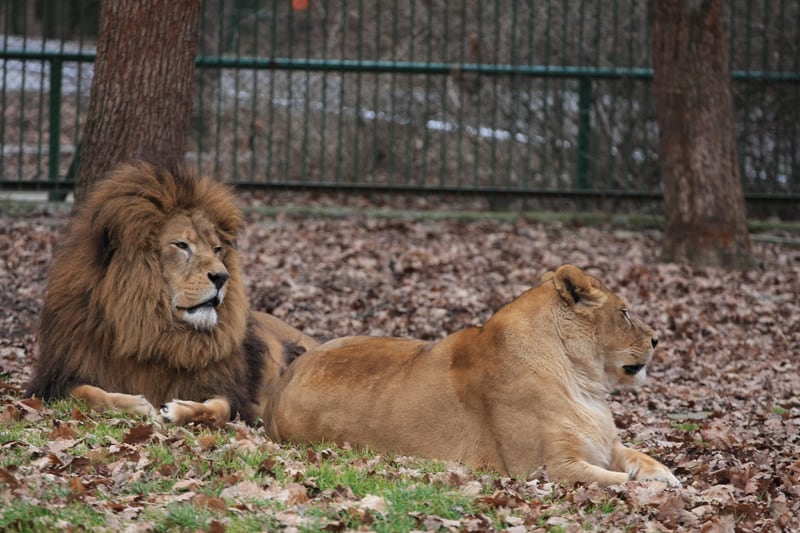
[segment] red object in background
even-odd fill
[[[292,8],[295,11],[306,11],[309,7],[309,0],[291,0]]]

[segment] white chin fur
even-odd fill
[[[211,330],[216,326],[218,318],[216,310],[211,307],[204,307],[193,312],[183,311],[181,318],[197,330],[206,331]]]

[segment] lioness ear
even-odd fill
[[[581,271],[580,269],[572,265],[563,265],[557,269],[555,273],[551,275],[557,292],[564,301],[571,305],[583,305],[592,307],[600,305],[605,301],[606,297],[604,293],[592,284],[592,279]]]

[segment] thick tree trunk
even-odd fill
[[[102,2],[101,22],[86,126],[81,140],[75,201],[80,202],[94,183],[101,178],[118,162],[141,155],[183,159],[186,150],[191,109],[194,66],[198,40],[198,30],[202,4],[201,0],[152,0],[145,2],[133,0]]]
[[[652,5],[653,87],[656,115],[660,136],[660,158],[663,177],[666,221],[663,248],[664,259],[712,266],[745,267],[752,263],[743,191],[735,141],[729,63],[723,24],[722,0],[653,0]]]

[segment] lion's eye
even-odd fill
[[[221,254],[223,250],[223,247],[218,245],[219,246],[215,246],[213,250],[216,256],[222,255]]]
[[[173,243],[173,245],[182,250],[187,251],[191,251],[189,244],[183,241],[177,241]]]
[[[631,318],[628,309],[622,309],[621,312],[625,320],[630,323],[631,322]]]

